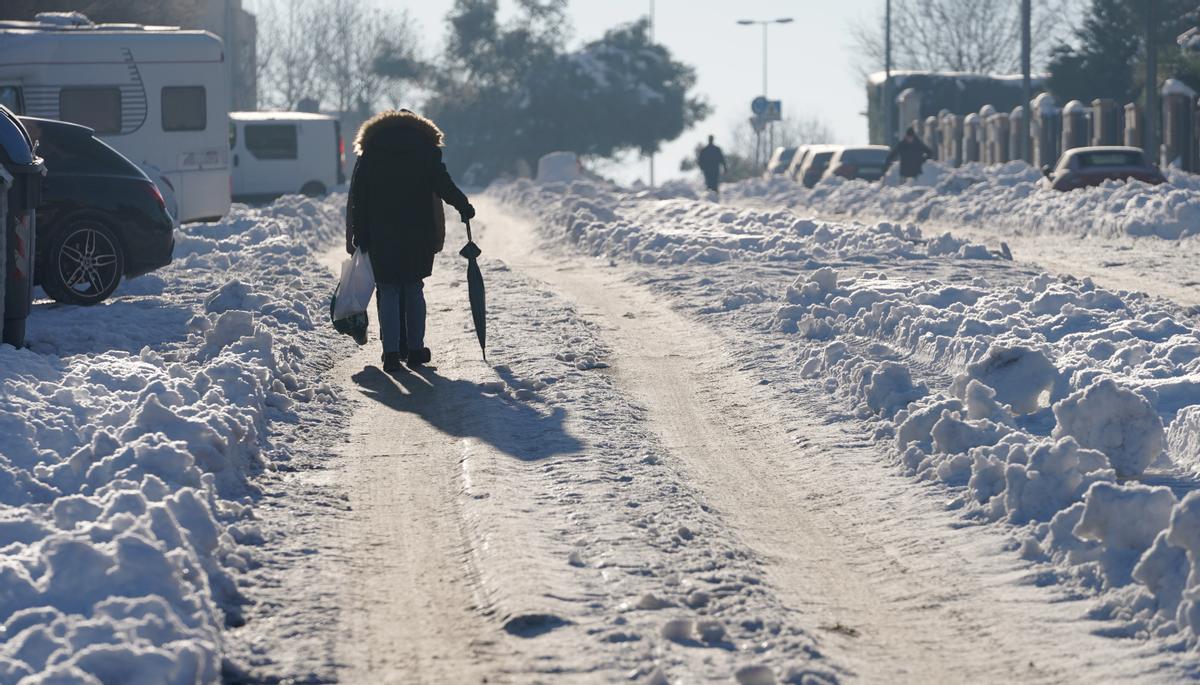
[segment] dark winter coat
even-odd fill
[[[362,125],[354,142],[354,150],[359,157],[353,173],[347,207],[347,252],[359,246],[367,250],[377,283],[398,284],[428,277],[431,273],[434,255],[441,247],[439,236],[439,197],[457,209],[465,221],[474,216],[474,211],[463,192],[454,184],[442,160],[443,133],[430,120],[410,112],[390,111],[375,116]]]
[[[724,156],[720,148],[714,144],[710,143],[702,149],[698,155],[697,163],[706,178],[718,178],[722,169],[726,164]]]
[[[894,145],[887,156],[886,164],[890,165],[898,158],[900,162],[900,176],[907,178],[920,176],[925,160],[935,157],[933,151],[914,135],[911,140],[906,136]]]

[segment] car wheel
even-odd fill
[[[57,232],[51,242],[45,263],[46,271],[42,278],[44,291],[53,299],[65,304],[90,305],[104,301],[115,291],[124,272],[125,258],[122,243],[109,228],[94,218],[74,220]]]
[[[316,197],[326,195],[326,188],[322,183],[314,181],[310,181],[303,186],[301,190],[302,194],[309,197]]]

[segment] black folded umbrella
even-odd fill
[[[473,242],[469,220],[466,225],[468,241],[459,253],[468,260],[467,278],[470,304],[476,333],[480,344],[484,359],[486,362],[486,305],[484,284],[477,260],[481,253],[481,249]]]

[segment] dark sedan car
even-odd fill
[[[1167,181],[1158,167],[1149,163],[1141,149],[1133,147],[1113,146],[1096,146],[1071,149],[1063,153],[1053,171],[1047,166],[1043,170],[1051,189],[1067,191],[1082,187],[1097,186],[1107,180],[1127,180],[1131,178],[1157,185]]]
[[[47,295],[59,302],[84,305],[97,304],[110,296],[124,277],[138,276],[170,263],[174,246],[173,223],[158,188],[136,165],[93,135],[93,129],[60,121],[21,117],[45,162],[47,172],[37,216],[35,282],[43,287]]]

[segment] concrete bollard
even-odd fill
[[[1129,103],[1124,106],[1124,145],[1132,147],[1143,148],[1143,120],[1141,106],[1135,103]]]
[[[1062,128],[1062,111],[1057,106],[1053,96],[1048,93],[1040,93],[1031,103],[1031,112],[1032,162],[1035,167],[1054,166],[1057,162],[1060,151]]]
[[[1195,91],[1176,79],[1167,79],[1161,90],[1163,122],[1160,164],[1164,167],[1175,167],[1188,172],[1197,170],[1197,157],[1195,128],[1197,95]]]
[[[963,125],[961,116],[947,112],[940,118],[942,149],[940,159],[948,165],[956,167],[961,165],[963,159],[962,152]]]
[[[975,162],[980,162],[980,116],[976,113],[970,113],[963,118],[962,125],[962,159],[963,163]]]
[[[1087,146],[1089,142],[1087,115],[1087,108],[1078,100],[1072,100],[1065,105],[1062,110],[1062,128],[1061,151]]]
[[[987,159],[989,164],[1002,164],[1009,161],[1010,122],[1009,113],[997,112],[988,117],[986,124],[986,133]]]
[[[1116,101],[1108,98],[1098,98],[1092,101],[1092,111],[1093,133],[1091,140],[1091,146],[1107,146],[1123,144],[1123,125],[1124,121],[1122,109]]]
[[[923,132],[922,137],[923,141],[934,153],[936,159],[941,159],[941,131],[938,122],[938,118],[933,115],[926,117],[923,123]]]
[[[1022,145],[1023,122],[1025,117],[1025,108],[1019,105],[1012,110],[1009,116],[1009,149],[1008,156],[1010,160],[1024,159],[1027,163],[1029,160],[1028,147]]]

